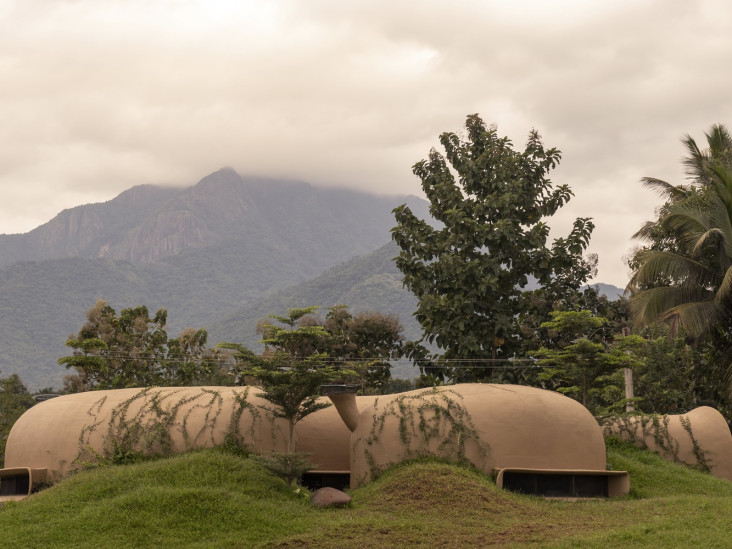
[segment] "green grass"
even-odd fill
[[[567,502],[520,495],[499,490],[488,476],[459,467],[432,461],[416,462],[392,468],[372,483],[352,492],[353,502],[348,509],[318,510],[310,507],[304,494],[296,494],[252,461],[214,451],[197,452],[168,459],[83,472],[18,503],[9,503],[0,509],[0,537],[3,547],[438,547],[470,547],[492,545],[558,547],[729,547],[732,528],[732,483],[667,462],[650,453],[617,442],[608,448],[608,461],[613,470],[627,469],[631,475],[631,495],[622,499]]]

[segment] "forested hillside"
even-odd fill
[[[390,209],[405,201],[426,213],[426,203],[414,197],[379,196],[342,190],[316,188],[304,183],[243,178],[227,168],[209,176],[190,189],[165,189],[148,186],[136,187],[109,202],[77,207],[62,213],[52,221],[25,235],[0,235],[0,337],[0,371],[5,375],[17,372],[30,386],[59,385],[64,372],[55,359],[67,353],[64,343],[69,334],[81,328],[85,311],[101,298],[117,309],[143,304],[152,309],[167,307],[171,335],[186,326],[205,328],[273,292],[316,277],[330,267],[373,250],[389,242],[393,219]],[[253,330],[249,327],[242,327],[240,333]]]
[[[260,337],[255,333],[256,321],[271,314],[284,314],[289,308],[319,305],[324,316],[328,308],[338,304],[347,304],[352,311],[374,310],[398,315],[405,329],[406,336],[413,339],[419,336],[419,326],[412,314],[416,306],[416,298],[402,286],[401,275],[394,265],[393,259],[398,252],[395,243],[389,243],[380,249],[331,268],[316,278],[276,292],[243,308],[221,321],[211,325],[210,334],[213,340],[239,342],[255,347]]]

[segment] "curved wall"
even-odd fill
[[[257,453],[285,450],[287,427],[285,420],[273,418],[267,410],[272,405],[258,395],[256,387],[186,387],[176,388],[129,389],[87,392],[61,396],[38,404],[21,416],[11,430],[6,446],[5,468],[26,467],[47,470],[49,480],[56,480],[68,472],[113,451],[115,443],[146,454],[174,453],[223,444],[228,435],[233,435],[251,451]],[[295,445],[298,450],[311,453],[318,470],[349,471],[348,430],[332,406],[302,420],[295,429]]]
[[[403,460],[428,455],[466,461],[486,472],[505,468],[555,470],[587,470],[602,471],[606,469],[606,454],[602,431],[592,415],[579,403],[560,394],[526,386],[486,384],[461,384],[380,397],[370,405],[358,401],[359,419],[351,436],[351,481],[353,487],[368,482],[375,473]]]
[[[682,463],[708,471],[715,476],[732,481],[732,436],[728,425],[719,411],[713,408],[705,406],[692,410],[686,414],[655,416],[633,416],[609,420],[603,427],[606,434],[615,435],[640,447],[650,449],[669,461]]]
[[[463,384],[382,396],[331,395],[336,405],[319,411],[299,422],[295,430],[295,444],[298,451],[309,452],[318,472],[350,473],[353,487],[369,481],[375,473],[401,461],[427,455],[468,463],[488,473],[498,473],[498,483],[504,471],[556,474],[567,472],[605,475],[606,459],[603,432],[591,414],[579,403],[560,394],[524,386],[484,384]],[[44,471],[52,482],[69,472],[114,451],[115,445],[147,454],[166,454],[222,444],[232,435],[255,454],[286,450],[287,422],[272,417],[269,404],[254,387],[189,387],[98,391],[68,395],[42,402],[27,411],[15,424],[7,441],[5,466],[8,470],[23,468]],[[611,489],[612,494],[627,493],[627,473],[620,489]]]

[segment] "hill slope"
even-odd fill
[[[0,529],[3,535],[3,547],[193,547],[207,546],[288,547],[480,547],[490,545],[561,547],[728,547],[732,517],[732,483],[670,463],[651,453],[623,445],[608,449],[610,466],[627,469],[631,475],[632,497],[617,500],[553,501],[501,491],[488,476],[445,463],[423,462],[399,465],[369,485],[354,491],[350,509],[312,509],[303,497],[287,490],[283,482],[265,474],[262,468],[249,460],[219,454],[210,450],[147,463],[85,471],[19,503],[10,503],[0,508]]]
[[[264,298],[251,303],[220,321],[211,325],[209,331],[212,341],[240,342],[253,347],[259,338],[255,333],[257,321],[272,314],[284,314],[289,308],[317,305],[321,307],[321,313],[325,314],[327,308],[339,304],[347,304],[351,311],[377,310],[384,313],[396,314],[400,318],[408,338],[417,338],[420,332],[418,324],[411,314],[416,310],[417,300],[402,284],[402,276],[392,260],[398,253],[397,245],[391,242],[377,250],[335,266],[313,279],[276,292]]]
[[[175,336],[185,326],[206,327],[272,292],[312,278],[334,265],[377,248],[389,240],[389,231],[393,225],[392,208],[406,201],[419,212],[426,212],[426,202],[413,197],[379,196],[338,189],[319,189],[304,183],[243,178],[227,168],[209,176],[190,189],[165,189],[149,186],[135,187],[107,203],[82,206],[60,213],[54,220],[24,235],[0,235],[0,371],[4,376],[17,372],[30,387],[59,386],[64,373],[55,360],[68,353],[63,343],[82,326],[85,311],[98,299],[104,299],[117,309],[143,304],[152,310],[167,307],[170,333]]]

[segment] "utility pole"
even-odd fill
[[[625,396],[626,400],[634,398],[633,381],[633,377],[631,368],[626,367],[624,370],[624,384]],[[625,412],[631,412],[635,409],[631,401],[626,401]],[[622,330],[622,334],[625,338],[630,334],[629,328],[625,327]],[[631,351],[627,351],[628,353]]]

